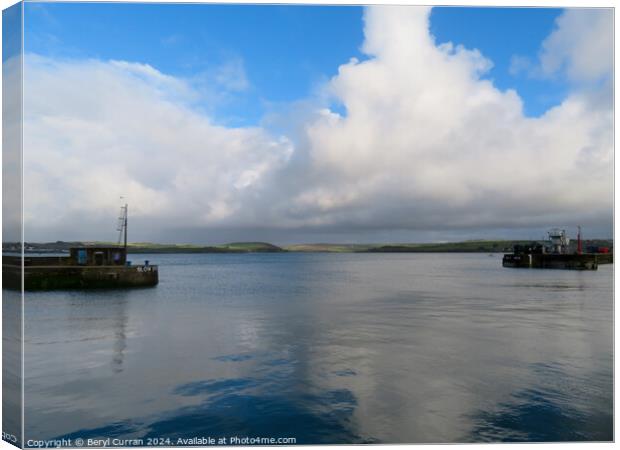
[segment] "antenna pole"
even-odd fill
[[[128,204],[125,204],[124,231],[124,244],[125,252],[127,249],[127,234],[128,214]]]

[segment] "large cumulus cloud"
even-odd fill
[[[353,233],[362,230],[418,230],[531,227],[580,223],[606,227],[610,225],[612,206],[613,111],[609,100],[611,83],[600,83],[612,66],[590,60],[610,57],[604,49],[584,59],[562,32],[580,11],[566,13],[541,49],[541,61],[549,71],[565,71],[580,82],[563,102],[537,118],[525,117],[518,92],[498,90],[485,75],[493,64],[478,51],[450,43],[437,43],[429,32],[429,8],[380,6],[368,8],[365,14],[364,60],[345,63],[323,89],[325,95],[307,101],[316,107],[313,112],[287,117],[292,132],[284,136],[264,128],[233,128],[220,126],[198,108],[200,94],[190,83],[164,74],[145,64],[118,61],[60,61],[27,54],[25,70],[25,119],[26,219],[34,236],[88,228],[93,238],[110,227],[109,213],[117,207],[119,195],[129,196],[134,219],[145,229],[237,227],[250,239],[255,228],[282,230],[327,229]],[[589,31],[589,37],[602,49],[611,35],[605,27]],[[597,77],[578,69],[583,63],[596,68]],[[134,229],[136,239],[149,234]],[[328,106],[336,102],[343,107],[332,110]]]
[[[203,226],[233,217],[242,207],[261,195],[261,187],[274,169],[286,163],[293,149],[286,137],[270,135],[260,128],[228,128],[214,124],[209,118],[192,107],[197,93],[185,82],[163,74],[148,65],[115,61],[57,61],[28,54],[25,70],[25,134],[24,148],[26,221],[33,231],[43,225],[50,228],[88,231],[91,235],[111,229],[120,195],[126,197],[131,204],[131,214],[145,226],[160,228],[182,223],[186,226]],[[132,231],[139,236],[139,228]]]
[[[367,10],[364,50],[371,57],[364,62],[352,61],[340,67],[338,75],[331,80],[329,90],[347,109],[344,116],[325,110],[321,118],[307,126],[313,163],[326,174],[326,183],[303,191],[297,198],[309,210],[322,215],[326,222],[345,220],[353,213],[358,223],[380,223],[384,226],[432,227],[437,226],[508,226],[516,224],[546,224],[552,221],[609,220],[612,201],[612,110],[597,100],[601,93],[590,90],[575,91],[559,105],[538,118],[524,117],[521,100],[515,90],[501,91],[482,76],[493,64],[475,50],[468,50],[450,43],[437,44],[428,31],[429,9],[419,8],[380,7]],[[605,31],[602,36],[612,39]]]

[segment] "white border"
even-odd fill
[[[279,1],[259,0],[249,0],[239,1],[231,0],[209,1],[199,0],[168,1],[154,0],[132,0],[131,3],[188,3],[271,4],[291,4],[352,5],[383,4],[449,6],[514,7],[601,7],[614,8],[614,75],[615,77],[615,64],[618,48],[615,31],[616,19],[615,2],[611,0],[592,0],[587,2],[582,0],[512,0],[508,2],[502,2],[490,0],[465,1],[449,0],[437,0],[415,1],[397,0],[393,1],[385,0],[366,1],[344,0],[315,0],[311,2],[300,0]],[[520,450],[533,445],[540,447],[553,449],[566,448],[582,449],[586,448],[607,449],[615,448],[615,443],[597,443],[587,442],[581,443],[533,444],[529,443],[509,444],[441,444],[445,445],[465,445],[469,448],[478,449],[494,449],[509,445],[511,449]],[[618,312],[614,303],[614,438],[618,429],[619,419],[616,413],[617,395],[615,375],[619,367],[618,360],[615,356],[616,340],[615,326],[618,318]],[[24,303],[22,291],[22,440],[24,440],[24,367]],[[616,218],[616,213],[619,209],[620,202],[615,195],[616,188],[615,177],[619,164],[614,156],[614,237],[619,235],[620,227]],[[389,445],[372,445],[371,448],[387,448],[391,447],[421,449],[436,449],[438,445],[414,444],[400,445],[393,444]],[[614,155],[615,155],[615,132],[616,128],[615,113],[618,106],[618,100],[615,94],[619,81],[614,77]],[[2,10],[19,3],[19,0],[0,0],[0,6]],[[61,0],[48,0],[44,2],[103,3],[99,1]],[[361,446],[346,445],[330,446],[325,445],[320,448],[357,449]],[[4,441],[0,441],[0,449],[14,449],[15,447]],[[618,275],[614,264],[614,302],[615,298]],[[22,4],[22,50],[24,37],[24,12]],[[127,3],[122,0],[108,0],[104,3]],[[22,219],[24,206],[23,191],[23,172],[22,175]],[[0,43],[1,45],[2,25],[0,19]],[[24,240],[24,228],[22,222],[22,243]],[[23,84],[22,86],[22,116],[23,114]],[[239,447],[243,448],[266,448],[264,447]],[[2,412],[0,407],[0,425],[2,417]],[[0,85],[3,78],[0,70]],[[26,0],[30,2],[39,2],[39,0]],[[22,173],[23,171],[23,151],[22,153]],[[23,57],[22,59],[22,77],[23,75]],[[0,91],[0,103],[3,98]],[[0,322],[0,334],[3,328]],[[0,359],[0,372],[2,363]]]

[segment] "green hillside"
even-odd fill
[[[235,242],[212,246],[205,246],[193,244],[166,244],[146,242],[136,242],[128,244],[128,253],[261,253],[284,252],[318,252],[341,253],[435,253],[462,252],[494,253],[511,251],[514,245],[523,245],[530,244],[532,240],[471,240],[460,242],[434,243],[347,244],[294,244],[281,247],[266,242]],[[70,242],[59,241],[46,243],[25,243],[26,253],[40,253],[67,252],[72,247],[117,245],[112,242],[93,241],[85,242]],[[603,239],[593,239],[583,241],[584,252],[590,247],[607,247],[613,249],[613,240]],[[19,243],[3,243],[3,251],[19,251]],[[576,246],[575,241],[571,241],[571,246]]]

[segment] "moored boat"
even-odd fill
[[[581,227],[579,227],[577,242],[577,247],[575,251],[571,251],[570,246],[570,241],[566,234],[565,230],[554,228],[548,232],[549,240],[542,243],[533,242],[529,245],[515,245],[513,248],[513,253],[505,254],[502,261],[503,267],[522,268],[536,268],[582,270],[597,270],[599,264],[609,263],[613,261],[612,255],[607,254],[599,262],[599,255],[595,253],[586,253],[582,252],[581,238]]]

